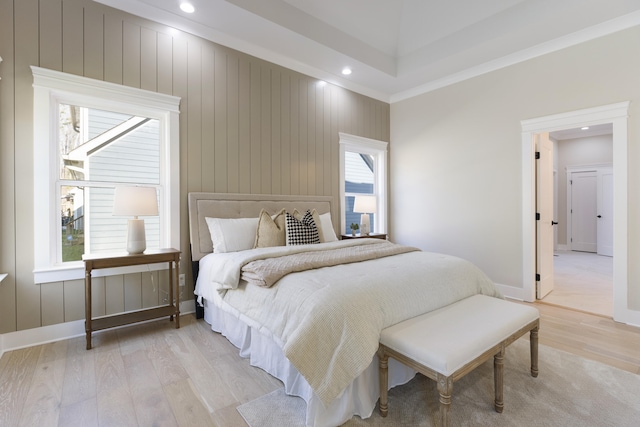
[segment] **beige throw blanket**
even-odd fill
[[[399,245],[389,242],[378,244],[348,247],[336,249],[293,254],[275,258],[271,258],[253,261],[248,263],[242,267],[241,279],[258,286],[270,287],[287,274],[314,269],[370,260],[420,250],[413,247]]]

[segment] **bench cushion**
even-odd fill
[[[475,295],[442,308],[402,322],[382,330],[380,343],[387,347],[405,355],[417,362],[446,376],[450,375],[492,347],[508,338],[516,331],[539,318],[539,311],[532,307],[483,295]]]

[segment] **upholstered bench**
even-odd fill
[[[539,311],[533,307],[482,295],[475,295],[429,313],[401,322],[382,331],[378,353],[380,374],[380,412],[383,417],[388,414],[388,357],[392,357],[422,374],[436,381],[440,397],[440,426],[448,426],[453,383],[492,357],[494,361],[495,409],[499,413],[503,411],[503,376],[505,347],[526,333],[530,331],[531,376],[538,377],[538,345]]]

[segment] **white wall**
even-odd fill
[[[629,183],[637,182],[640,177],[640,151],[638,147],[640,102],[640,55],[629,54],[639,50],[640,28],[637,27],[550,54],[391,105],[390,180],[390,236],[395,241],[466,258],[477,264],[497,283],[518,288],[523,288],[522,163],[521,120],[529,119],[625,101],[631,101],[628,135]],[[640,257],[640,228],[635,221],[629,221],[629,307],[640,311],[640,269],[631,261]],[[629,218],[637,218],[640,207],[640,193],[629,193]]]

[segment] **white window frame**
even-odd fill
[[[345,185],[345,152],[353,152],[371,155],[374,160],[374,195],[376,196],[377,208],[377,212],[374,216],[374,225],[373,229],[378,233],[387,233],[387,208],[388,204],[387,167],[388,142],[376,140],[344,133],[339,133],[340,153],[340,195],[341,217],[340,229],[342,234],[345,232],[346,208],[344,201],[346,196]]]
[[[160,227],[160,246],[180,249],[179,116],[180,98],[173,96],[125,86],[32,66],[34,94],[33,138],[34,142],[34,283],[45,283],[85,278],[83,261],[63,262],[58,260],[60,217],[57,196],[59,192],[56,183],[59,175],[57,134],[58,130],[58,104],[62,103],[125,113],[157,119],[161,130],[159,199]],[[106,274],[118,274],[146,270],[151,266],[137,266],[116,271],[102,272]]]

